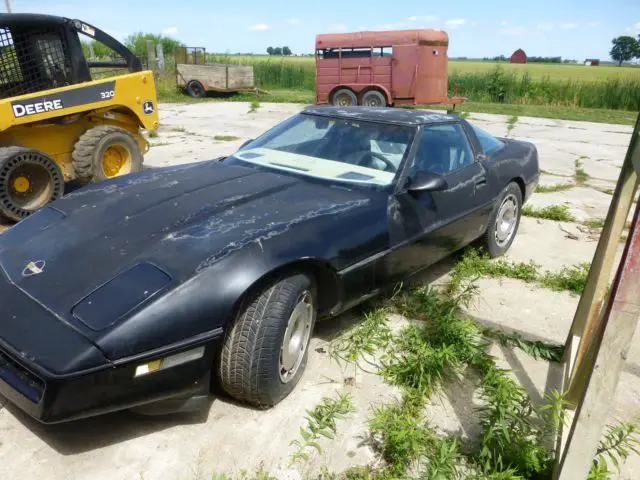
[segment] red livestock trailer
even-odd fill
[[[356,105],[375,106],[410,104],[461,104],[465,99],[457,95],[448,98],[448,61],[447,56],[448,36],[444,31],[432,29],[417,29],[415,30],[321,34],[316,36],[316,104],[329,103],[342,106]]]

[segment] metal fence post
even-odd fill
[[[147,45],[148,68],[156,72],[158,68],[156,56],[156,50],[154,42],[148,39],[146,43]]]

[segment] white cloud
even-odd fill
[[[543,30],[549,30],[553,28],[553,24],[552,24],[548,22],[543,22],[538,25],[537,28]]]
[[[506,20],[502,20],[500,23],[501,26],[506,26],[510,23]]]
[[[290,18],[289,20],[288,18],[288,23],[294,25],[296,25],[300,23],[299,19],[295,18]]]
[[[408,20],[413,22],[417,21],[428,22],[433,22],[439,20],[439,16],[435,15],[427,15],[425,16],[412,16],[408,18]]]
[[[591,21],[593,22],[589,22],[588,21],[587,26],[591,27],[595,27],[600,25],[600,22],[598,21]]]
[[[638,22],[633,25],[629,27],[625,28],[626,33],[627,32],[636,33],[640,33],[640,22]]]
[[[330,25],[327,30],[330,32],[336,33],[347,32],[348,28],[346,24],[342,23],[337,23]]]
[[[523,35],[526,31],[525,27],[520,26],[516,26],[512,27],[509,27],[500,29],[499,32],[500,33],[504,35],[514,35],[512,36]]]
[[[578,25],[574,23],[564,23],[566,24],[562,24],[559,26],[563,29],[574,29],[578,27]]]
[[[270,25],[263,23],[260,24],[257,24],[249,26],[248,29],[248,30],[255,31],[264,31],[268,29]]]
[[[168,27],[162,30],[162,33],[165,35],[174,35],[178,33],[178,28],[174,26],[170,26],[172,27]]]
[[[452,29],[454,29],[467,23],[468,22],[464,19],[454,19],[450,20],[447,20],[445,23],[446,26]]]

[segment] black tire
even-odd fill
[[[53,159],[41,152],[23,147],[0,148],[0,214],[10,220],[19,221],[43,207],[47,204],[60,198],[64,192],[64,177],[60,168]]]
[[[206,91],[202,83],[196,80],[190,80],[187,85],[186,90],[189,95],[194,98],[204,98],[206,95]]]
[[[386,99],[382,92],[378,90],[370,90],[365,92],[361,95],[359,105],[369,107],[386,107],[387,105]]]
[[[309,342],[315,321],[317,307],[315,282],[307,274],[294,273],[279,278],[246,299],[233,323],[227,331],[220,356],[219,369],[220,382],[224,390],[235,399],[260,407],[267,407],[275,405],[287,396],[293,389],[302,375],[307,362]],[[308,333],[300,342],[304,349],[297,360],[297,368],[283,373],[285,332],[292,319],[292,311],[301,304],[312,312]]]
[[[72,155],[74,169],[78,181],[84,184],[95,183],[122,175],[141,171],[143,164],[143,155],[138,143],[132,134],[125,130],[114,126],[97,126],[84,133],[76,143]],[[120,169],[107,169],[103,161],[105,153],[111,147],[121,159],[127,157]]]
[[[517,233],[521,217],[522,201],[522,193],[520,187],[514,182],[510,182],[503,190],[494,208],[486,231],[481,240],[481,245],[489,254],[493,258],[501,256],[509,249]],[[500,225],[497,225],[502,215],[503,209],[507,207],[507,203],[512,204],[515,208],[513,229],[509,229],[511,232],[506,239],[504,233],[507,229],[500,229]]]
[[[351,90],[347,88],[341,88],[334,92],[331,97],[331,102],[333,106],[347,107],[348,106],[356,106],[358,102],[356,94]]]

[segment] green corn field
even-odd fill
[[[515,104],[548,105],[629,110],[640,110],[640,68],[590,67],[571,65],[498,65],[487,62],[450,62],[449,88],[450,94],[454,94],[455,85],[458,85],[460,95],[467,97],[470,101]],[[253,65],[257,86],[266,89],[283,89],[313,91],[315,84],[315,66],[313,57],[286,57],[211,55],[207,60],[211,62]]]

